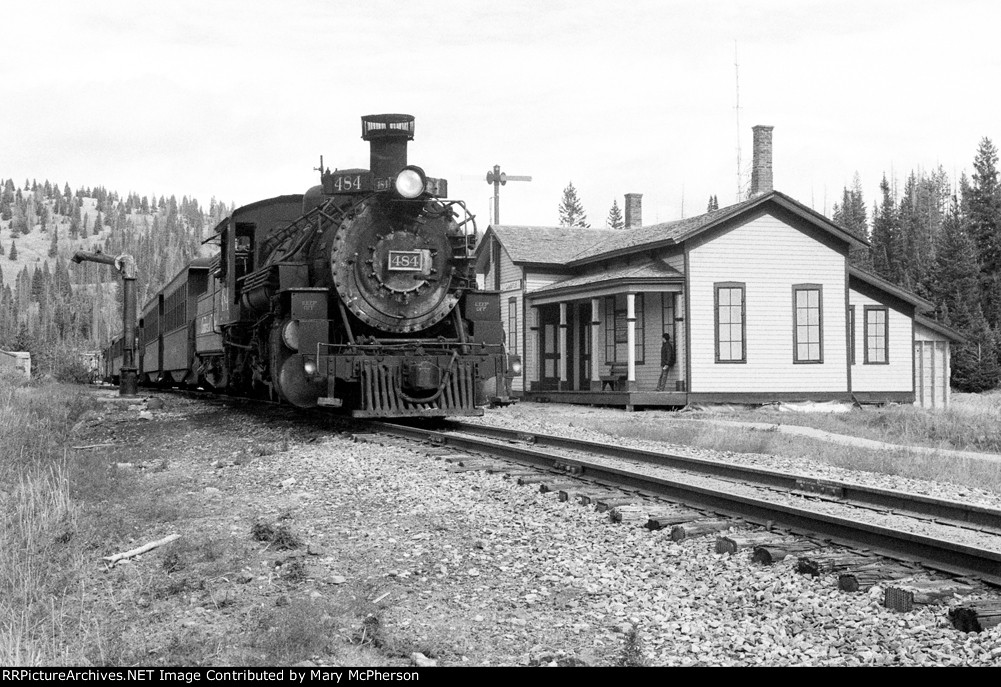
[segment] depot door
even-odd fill
[[[559,369],[559,309],[557,305],[539,306],[539,349],[540,355],[539,386],[540,390],[559,390],[560,386]]]

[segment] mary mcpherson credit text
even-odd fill
[[[334,684],[375,681],[398,681],[402,682],[419,681],[419,671],[409,670],[346,669],[331,670],[327,669],[202,669],[191,670],[135,669],[122,670],[108,669],[25,669],[0,669],[0,681],[22,682],[45,681],[96,681],[109,680],[159,682],[182,682],[186,683],[203,682],[283,682],[303,685],[307,680],[311,682],[329,682]]]

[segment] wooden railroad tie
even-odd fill
[[[535,472],[518,477],[517,481],[519,485],[525,485],[552,482],[562,475],[555,475],[551,473],[540,473],[536,471]],[[564,481],[565,485],[580,484],[570,481]]]
[[[572,488],[579,485],[579,481],[566,479],[560,480],[554,480],[553,476],[549,476],[549,480],[539,483],[539,489],[540,493],[545,493],[558,492]]]
[[[620,506],[613,506],[609,513],[609,519],[614,523],[624,523],[628,525],[639,525],[648,526],[652,518],[667,518],[669,514],[679,514],[684,512],[680,509],[670,506],[660,506],[656,504],[624,504]],[[680,522],[705,518],[705,514],[687,510],[688,517]]]
[[[918,568],[882,561],[867,564],[849,569],[839,574],[838,585],[840,590],[848,592],[865,592],[875,585],[882,582],[897,580],[913,576],[919,572]]]
[[[583,485],[585,486],[568,487],[559,491],[559,501],[565,501],[576,500],[586,505],[593,499],[604,497],[619,493],[604,487],[600,487],[592,485]]]
[[[884,592],[883,606],[896,611],[905,612],[911,611],[916,604],[924,605],[933,604],[951,598],[955,595],[964,596],[977,591],[976,586],[951,579],[946,580],[917,579],[898,582],[887,586]]]
[[[662,507],[647,510],[648,516],[644,525],[647,529],[654,530],[669,528],[682,524],[707,518],[705,513],[689,509],[669,507]]]
[[[965,603],[949,610],[948,615],[950,620],[955,628],[962,632],[979,632],[996,626],[1001,625],[1001,601],[992,599]]]
[[[685,539],[727,530],[734,526],[735,522],[732,520],[697,520],[676,525],[671,528],[670,536],[673,541],[677,542]]]
[[[799,557],[797,564],[797,572],[813,576],[842,571],[872,563],[874,559],[870,556],[854,553],[832,552],[818,552]]]
[[[715,548],[716,554],[733,554],[746,549],[764,545],[782,543],[789,540],[785,535],[779,533],[766,531],[762,532],[741,533],[724,535],[717,538]]]
[[[605,512],[619,506],[632,505],[643,505],[643,500],[641,496],[624,494],[622,495],[599,499],[594,505],[597,512]]]
[[[783,560],[790,555],[799,557],[800,554],[820,548],[822,544],[806,540],[796,540],[754,546],[752,561],[763,565],[770,565]]]

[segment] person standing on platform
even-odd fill
[[[668,333],[663,333],[663,342],[661,352],[661,372],[656,391],[661,392],[666,391],[666,387],[671,368],[676,364],[676,352]]]

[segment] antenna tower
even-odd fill
[[[742,170],[741,149],[741,140],[739,92],[739,66],[737,50],[737,42],[735,39],[735,83],[736,99],[735,104],[737,137],[736,156],[736,202],[740,202],[742,199],[741,168]]]

